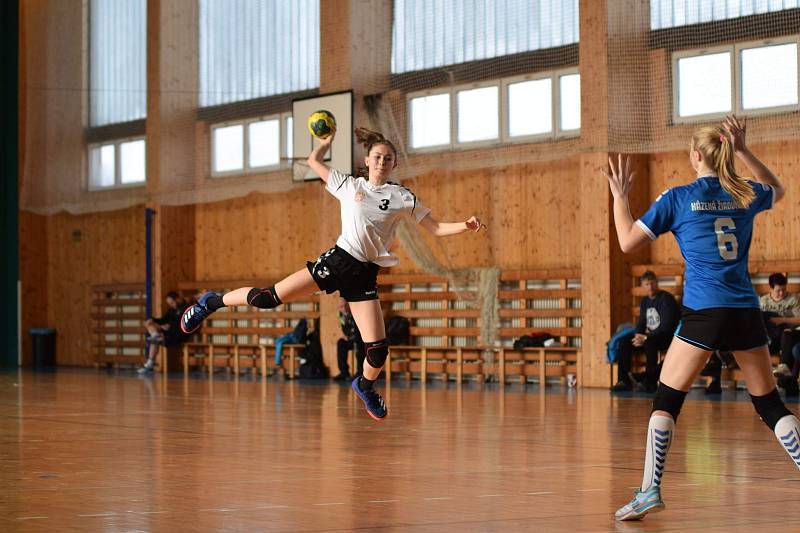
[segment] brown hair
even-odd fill
[[[640,279],[640,283],[642,283],[646,281],[657,281],[658,278],[654,272],[650,270],[648,270],[643,273]]]
[[[361,127],[357,127],[354,132],[357,143],[361,144],[364,148],[367,155],[368,156],[374,146],[381,145],[389,146],[395,157],[395,164],[397,157],[397,151],[392,142],[387,139],[380,133]],[[358,173],[360,177],[368,177],[368,170],[362,166]]]
[[[781,286],[785,286],[789,283],[785,275],[781,273],[773,273],[768,277],[769,288],[773,288],[777,285]]]
[[[749,183],[736,173],[734,163],[734,153],[732,144],[722,127],[705,126],[696,130],[692,137],[692,149],[700,152],[707,163],[716,171],[723,189],[731,195],[737,205],[744,208],[748,208],[755,198],[755,192]]]

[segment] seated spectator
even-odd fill
[[[792,397],[800,396],[800,387],[798,384],[798,379],[800,379],[800,342],[793,347],[792,353],[794,361],[790,376],[780,372],[776,377],[778,385],[779,387],[783,388],[787,396]]]
[[[159,347],[163,345],[167,347],[180,345],[187,340],[188,336],[183,333],[180,328],[180,317],[189,304],[182,299],[177,292],[171,291],[166,296],[167,309],[161,318],[148,318],[144,324],[148,333],[146,340],[147,359],[143,367],[138,369],[138,373],[147,373],[153,370]]]
[[[324,363],[320,338],[319,319],[315,319],[310,323],[305,342],[305,346],[301,352],[299,360],[300,364],[298,371],[300,378],[309,379],[327,379],[330,373]]]
[[[765,322],[770,340],[770,353],[776,353],[780,350],[781,362],[775,372],[777,376],[791,376],[794,364],[793,349],[800,341],[800,333],[797,329],[800,324],[800,299],[798,295],[789,293],[787,289],[788,281],[785,275],[778,273],[773,273],[768,279],[770,291],[760,297],[760,305],[765,318]]]
[[[348,303],[344,299],[340,298],[338,315],[340,325],[344,338],[340,338],[337,343],[337,362],[339,370],[339,374],[332,379],[338,381],[349,381],[354,377],[350,372],[348,361],[348,353],[351,348],[355,352],[357,364],[356,375],[360,375],[363,370],[363,362],[365,358],[364,345],[360,332],[350,311]]]
[[[656,275],[649,270],[641,276],[641,286],[648,292],[640,304],[640,316],[633,336],[630,342],[622,342],[620,349],[618,363],[619,381],[612,387],[613,391],[633,390],[635,387],[650,392],[655,392],[660,372],[658,357],[660,351],[669,347],[680,318],[680,309],[674,297],[669,293],[659,289]],[[637,383],[631,372],[633,352],[644,351],[646,355],[646,370],[643,383]]]
[[[284,344],[305,344],[307,335],[308,325],[306,319],[300,319],[292,332],[279,337],[275,339],[275,356],[274,358],[276,366],[280,366],[282,362],[282,349]]]

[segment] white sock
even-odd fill
[[[786,415],[778,421],[774,429],[775,434],[779,441],[799,469],[800,467],[800,421],[793,415]]]
[[[644,473],[641,487],[641,491],[645,491],[654,486],[660,486],[667,455],[673,437],[674,431],[675,423],[672,417],[659,415],[652,415],[649,421],[648,427]]]

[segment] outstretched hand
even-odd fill
[[[723,127],[728,134],[735,152],[741,152],[746,150],[745,135],[746,137],[746,122],[744,119],[740,122],[735,115],[728,115],[723,122]]]
[[[609,156],[609,164],[610,172],[605,169],[602,169],[603,174],[607,177],[612,194],[616,198],[626,198],[632,188],[633,182],[636,176],[635,173],[630,171],[630,160],[629,156],[625,156],[623,160],[623,154],[618,154],[617,165],[615,165],[613,158]]]
[[[483,228],[489,228],[484,224],[483,224],[479,218],[475,216],[470,217],[465,223],[467,229],[472,231],[479,232]]]

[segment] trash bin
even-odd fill
[[[33,366],[38,369],[52,367],[56,366],[56,330],[48,328],[34,328],[29,331],[32,343]]]

